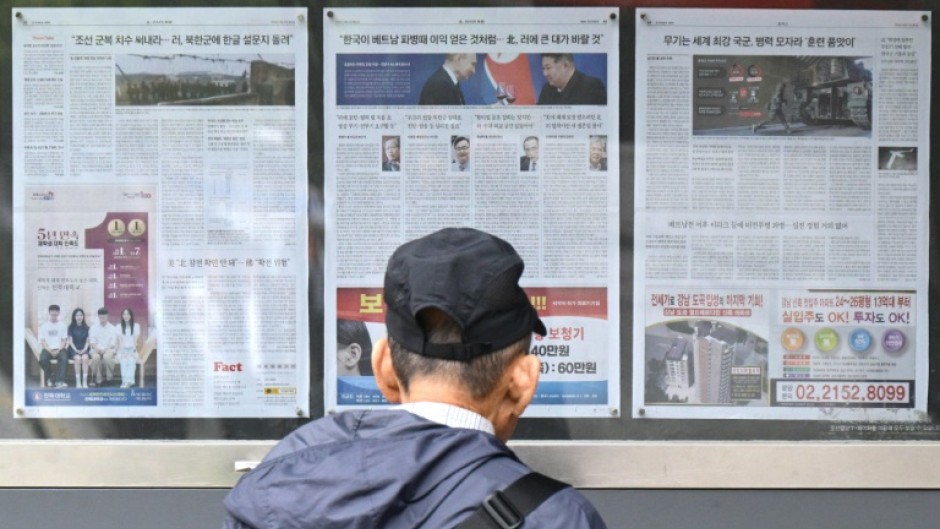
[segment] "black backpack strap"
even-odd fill
[[[515,529],[521,527],[525,517],[556,492],[571,485],[558,481],[536,472],[531,472],[517,480],[502,490],[493,492],[483,500],[482,504],[472,516],[453,529]]]

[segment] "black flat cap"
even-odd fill
[[[384,299],[387,306],[386,321],[389,336],[408,350],[425,356],[465,362],[505,347],[534,332],[544,336],[547,330],[519,283],[524,267],[524,261],[507,241],[473,228],[447,228],[404,244],[395,251],[389,260],[384,283]],[[453,318],[463,330],[463,344],[429,344],[418,320],[418,312],[430,307],[437,308]]]

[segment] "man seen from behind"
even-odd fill
[[[341,412],[305,425],[280,442],[257,468],[242,478],[226,499],[226,528],[324,528],[440,529],[453,528],[475,513],[486,497],[531,472],[505,444],[534,395],[540,372],[539,357],[527,355],[532,333],[546,334],[546,329],[518,282],[525,264],[510,244],[486,233],[466,228],[448,228],[400,246],[390,258],[385,277],[384,296],[388,337],[378,340],[373,350],[372,363],[378,388],[395,407]],[[568,486],[555,492],[525,517],[523,527],[546,529],[606,528],[599,515],[582,495]]]

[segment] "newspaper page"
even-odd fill
[[[160,417],[292,417],[309,415],[309,343],[307,307],[306,142],[307,19],[305,9],[14,9],[13,14],[14,266],[14,416],[23,418]]]
[[[634,352],[633,416],[683,418],[903,421],[926,420],[928,365],[928,263],[930,44],[929,13],[917,12],[638,9],[637,24]]]
[[[372,343],[385,336],[382,288],[386,261],[398,245],[445,227],[469,225],[509,240],[527,263],[521,283],[548,328],[548,336],[534,338],[530,350],[542,360],[542,375],[529,417],[618,416],[619,412],[619,304],[618,9],[605,8],[549,9],[519,8],[467,9],[327,9],[324,16],[326,249],[325,264],[325,401],[327,410],[387,404],[377,389],[370,366]]]

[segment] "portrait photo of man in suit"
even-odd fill
[[[546,80],[537,101],[537,105],[607,105],[607,94],[605,85],[600,79],[584,74],[576,69],[573,55],[569,53],[542,54],[542,73]]]
[[[423,85],[419,99],[418,105],[466,105],[464,96],[460,86],[460,81],[465,81],[475,74],[477,62],[476,54],[465,53],[463,54],[447,54],[443,65],[434,72]]]
[[[524,139],[523,144],[524,156],[520,157],[520,171],[526,172],[538,170],[539,146],[539,138],[535,136],[529,136]]]
[[[383,138],[383,154],[382,171],[391,171],[396,172],[401,170],[400,153],[400,136],[387,136]]]
[[[453,149],[451,165],[451,171],[458,172],[469,172],[471,167],[470,154],[470,139],[465,136],[452,136],[451,143]]]
[[[606,151],[607,137],[603,135],[591,135],[589,142],[589,169],[592,171],[607,171],[607,155]]]

